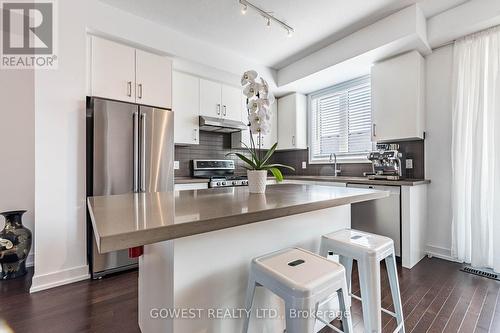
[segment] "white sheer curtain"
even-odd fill
[[[489,267],[500,273],[500,26],[464,38],[455,42],[454,51],[454,94],[453,98],[452,185],[453,222],[452,235],[452,255],[458,260],[469,263],[476,267]]]

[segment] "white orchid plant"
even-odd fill
[[[268,134],[270,130],[272,112],[270,107],[275,101],[274,95],[270,92],[268,83],[262,78],[258,79],[258,74],[255,70],[245,71],[241,79],[241,85],[244,87],[243,92],[247,99],[247,106],[250,134],[250,147],[242,142],[249,152],[251,157],[238,153],[229,153],[235,155],[246,163],[247,170],[267,170],[271,172],[277,181],[283,181],[283,176],[279,168],[287,168],[293,170],[295,168],[281,164],[268,164],[269,160],[276,150],[277,144],[276,142],[265,154],[262,148],[262,136]],[[254,135],[259,135],[258,146],[255,144]]]

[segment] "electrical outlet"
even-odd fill
[[[306,169],[307,167],[307,162],[306,161],[302,161],[302,169]]]
[[[406,159],[406,169],[413,169],[413,159]]]
[[[174,161],[174,170],[179,170],[179,161]]]

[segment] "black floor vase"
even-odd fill
[[[16,278],[26,274],[26,260],[30,251],[32,243],[32,235],[31,231],[23,226],[22,221],[22,215],[27,211],[23,210],[11,211],[0,213],[0,215],[5,216],[5,225],[4,229],[0,231],[0,263],[1,267],[0,278],[4,280]]]

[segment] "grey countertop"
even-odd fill
[[[397,181],[389,180],[370,180],[365,177],[356,177],[340,176],[336,177],[330,176],[292,176],[288,175],[290,176],[285,176],[285,180],[294,180],[313,181],[336,182],[358,184],[383,185],[408,186],[414,186],[418,185],[429,184],[431,180],[423,179],[402,179]],[[175,177],[175,184],[203,183],[208,183],[210,179],[203,178],[181,177]]]
[[[152,193],[133,193],[121,195],[91,197],[87,199],[98,249],[102,253],[159,242],[272,219],[302,213],[364,201],[387,197],[389,192],[363,189],[292,184],[281,184],[268,187],[266,194],[250,194],[247,187],[239,187]]]

